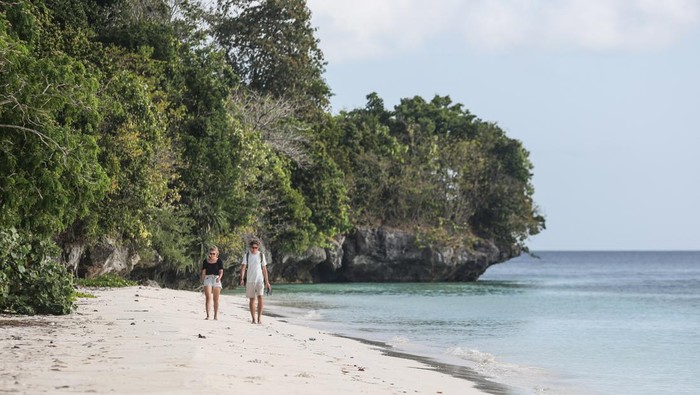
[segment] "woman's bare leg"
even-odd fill
[[[209,319],[210,303],[211,287],[209,286],[205,286],[204,289],[205,301],[206,315],[206,319]]]
[[[213,288],[213,300],[214,314],[214,318],[212,319],[217,320],[218,318],[219,298],[221,288]]]

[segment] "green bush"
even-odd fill
[[[92,294],[78,291],[75,291],[74,293],[74,297],[77,298],[96,298],[96,296]]]
[[[105,274],[93,278],[87,279],[77,279],[77,284],[81,286],[88,287],[106,287],[111,288],[133,286],[138,284],[133,281],[123,278],[115,274]]]
[[[12,229],[0,231],[0,310],[21,314],[68,314],[72,310],[74,298],[73,291],[73,276],[61,265],[52,259],[59,254],[59,249],[55,243],[49,240],[38,239],[29,234],[20,233]]]

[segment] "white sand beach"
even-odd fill
[[[97,298],[80,298],[75,312],[66,316],[0,316],[0,393],[38,394],[43,393],[184,394],[222,394],[245,393],[268,394],[482,394],[474,382],[438,371],[424,362],[386,355],[379,347],[292,324],[264,315],[262,325],[251,324],[246,300],[243,296],[222,295],[219,320],[204,320],[203,294],[195,292],[143,287],[103,290],[87,289]]]

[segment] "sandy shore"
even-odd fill
[[[31,317],[0,316],[0,393],[38,393],[223,394],[236,393],[281,394],[481,394],[488,393],[476,388],[478,383],[438,371],[426,361],[387,355],[380,347],[290,324],[270,316],[263,316],[263,325],[251,324],[244,296],[222,295],[219,321],[205,320],[202,293],[145,287],[130,287],[110,290],[86,290],[97,298],[79,298],[77,310],[72,315]]]

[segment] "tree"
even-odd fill
[[[73,221],[86,215],[90,205],[103,197],[107,184],[107,177],[98,162],[97,129],[102,117],[98,110],[98,81],[88,73],[84,65],[59,52],[48,56],[35,53],[33,31],[42,31],[43,25],[35,16],[37,8],[23,2],[18,4],[11,15],[0,14],[0,124],[2,132],[0,150],[0,204],[2,208],[0,215],[0,226],[4,228],[15,227],[40,235],[50,236],[62,230]],[[29,41],[25,41],[12,28],[13,24],[23,26],[19,33],[30,32]]]
[[[311,240],[312,243],[323,245],[329,239],[348,230],[350,225],[347,189],[343,179],[343,172],[327,151],[324,143],[318,142],[311,148],[311,164],[307,167],[295,169],[292,176],[292,184],[301,192],[305,199],[305,204],[311,212],[310,220],[314,225],[316,233]]]
[[[391,111],[386,111],[382,100],[375,94],[369,94],[366,108],[339,114],[336,118],[337,124],[325,139],[338,142],[330,147],[332,155],[344,171],[355,222],[379,223],[441,235],[443,242],[470,247],[479,237],[491,239],[505,247],[522,246],[528,236],[538,233],[545,224],[532,202],[531,167],[527,152],[519,141],[508,138],[498,126],[480,120],[448,97],[437,96],[428,102],[419,97],[404,99]]]
[[[211,19],[213,34],[219,44],[225,50],[228,62],[244,84],[252,90],[278,98],[285,98],[301,103],[300,115],[310,115],[326,109],[329,103],[330,90],[322,76],[325,66],[324,58],[314,34],[315,30],[311,25],[311,14],[304,0],[219,0],[216,14]]]
[[[144,260],[164,260],[161,271],[190,271],[213,242],[225,253],[238,251],[242,236],[257,232],[280,253],[325,245],[329,239],[358,224],[389,225],[441,236],[452,245],[472,246],[479,239],[490,239],[504,245],[520,247],[527,237],[542,230],[545,221],[534,206],[528,152],[495,124],[482,121],[446,96],[405,98],[391,110],[375,92],[367,96],[367,106],[333,116],[326,112],[330,91],[322,76],[325,64],[304,0],[220,0],[215,11],[205,11],[199,3],[161,0],[107,0],[82,2],[77,0],[0,1],[0,228],[4,245],[22,252],[2,255],[13,262],[12,270],[0,271],[0,282],[21,280],[28,261],[37,274],[51,258],[53,241],[82,243],[88,248],[107,236],[135,248]],[[0,285],[0,298],[5,301],[26,291]],[[47,253],[29,254],[34,247]]]
[[[247,192],[247,185],[255,181],[255,172],[250,170],[256,165],[257,151],[251,148],[251,139],[246,135],[243,126],[229,115],[227,105],[231,87],[235,85],[236,79],[220,54],[205,48],[182,52],[180,71],[181,84],[178,88],[179,95],[175,100],[176,105],[182,108],[183,118],[172,132],[181,148],[182,162],[178,169],[179,178],[182,185],[178,206],[186,208],[193,221],[192,233],[196,243],[192,251],[204,251],[210,243],[216,242],[218,238],[237,227],[249,225],[253,217],[254,199]]]
[[[176,25],[173,20],[173,16],[177,11],[177,7],[169,5],[165,0],[108,0],[95,14],[95,20],[91,24],[95,31],[97,41],[106,45],[114,45],[136,53],[143,46],[152,48],[152,59],[157,60],[169,60],[177,55],[177,42],[175,38]]]
[[[42,7],[20,0],[0,12],[0,277],[0,310],[28,314],[35,313],[66,314],[71,311],[73,288],[72,277],[56,260],[57,246],[50,238],[77,220],[86,216],[90,206],[104,196],[108,180],[98,161],[97,129],[100,122],[98,84],[82,62],[75,60],[58,49],[48,52],[43,51],[41,37],[53,28]]]

